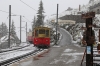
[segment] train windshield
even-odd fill
[[[35,37],[38,37],[38,30],[35,30]]]
[[[46,30],[46,37],[49,37],[49,30]]]
[[[39,34],[45,34],[45,29],[39,29]]]

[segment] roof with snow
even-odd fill
[[[0,43],[5,42],[9,39],[9,35],[5,35],[7,36],[3,36],[0,40],[2,42]],[[11,35],[10,38],[10,39],[14,39]]]
[[[59,18],[59,19],[66,20],[71,20],[75,21],[79,23],[80,21],[80,23],[84,23],[86,21],[80,17],[82,16],[80,15],[66,15],[64,16]]]

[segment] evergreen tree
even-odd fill
[[[32,32],[35,26],[36,20],[34,15],[34,19],[32,23]]]
[[[11,34],[12,36],[16,35],[15,28],[14,21],[12,21],[11,30]]]
[[[16,42],[19,42],[19,39],[17,35],[16,34],[15,28],[14,21],[12,21],[11,30],[11,36],[14,38]]]
[[[37,15],[37,20],[35,24],[36,28],[37,26],[41,26],[42,25],[43,27],[44,23],[43,21],[44,19],[44,15],[43,14],[44,12],[42,0],[41,0],[39,5],[39,9]]]
[[[2,24],[0,26],[0,37],[2,37],[6,35],[7,35],[8,31],[8,28],[6,24],[2,22]]]

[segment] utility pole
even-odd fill
[[[57,39],[57,34],[58,22],[58,3],[57,5],[57,12],[56,23],[56,44],[57,46],[58,37]]]
[[[27,21],[26,23],[26,43],[27,41]]]
[[[21,42],[21,18],[22,18],[20,14],[20,44]]]
[[[99,43],[100,41],[100,28],[99,30]]]
[[[93,19],[91,18],[95,17],[95,12],[88,12],[90,13],[82,14],[82,18],[86,20],[86,29],[87,27],[86,34],[86,44],[87,42],[86,51],[86,66],[93,66],[93,51],[94,37],[92,28],[93,24],[92,25]]]
[[[11,5],[9,5],[9,36],[8,45],[10,49],[10,33],[11,21]]]

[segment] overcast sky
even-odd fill
[[[8,27],[9,21],[9,17],[8,19],[9,12],[8,14],[9,10],[9,5],[11,5],[11,12],[16,15],[21,15],[26,17],[22,17],[22,22],[23,20],[22,25],[22,27],[25,27],[25,22],[28,22],[28,29],[31,28],[31,23],[33,19],[37,12],[39,6],[40,0],[0,0],[0,25],[3,21],[4,22],[7,24]],[[66,10],[67,10],[68,7],[74,8],[78,8],[80,6],[78,5],[83,5],[84,3],[84,5],[88,4],[89,0],[42,0],[45,13],[45,16],[46,14],[49,19],[50,15],[55,14],[56,14],[57,6],[58,3],[59,5],[59,14]],[[12,19],[15,23],[16,30],[18,37],[19,35],[19,25],[20,21],[19,18],[21,17],[17,16],[13,16],[11,17]],[[26,37],[25,36],[25,30],[26,29],[22,28],[23,31],[22,32],[23,35],[21,36],[24,36],[24,38],[22,38],[22,42],[23,40],[24,42]]]

